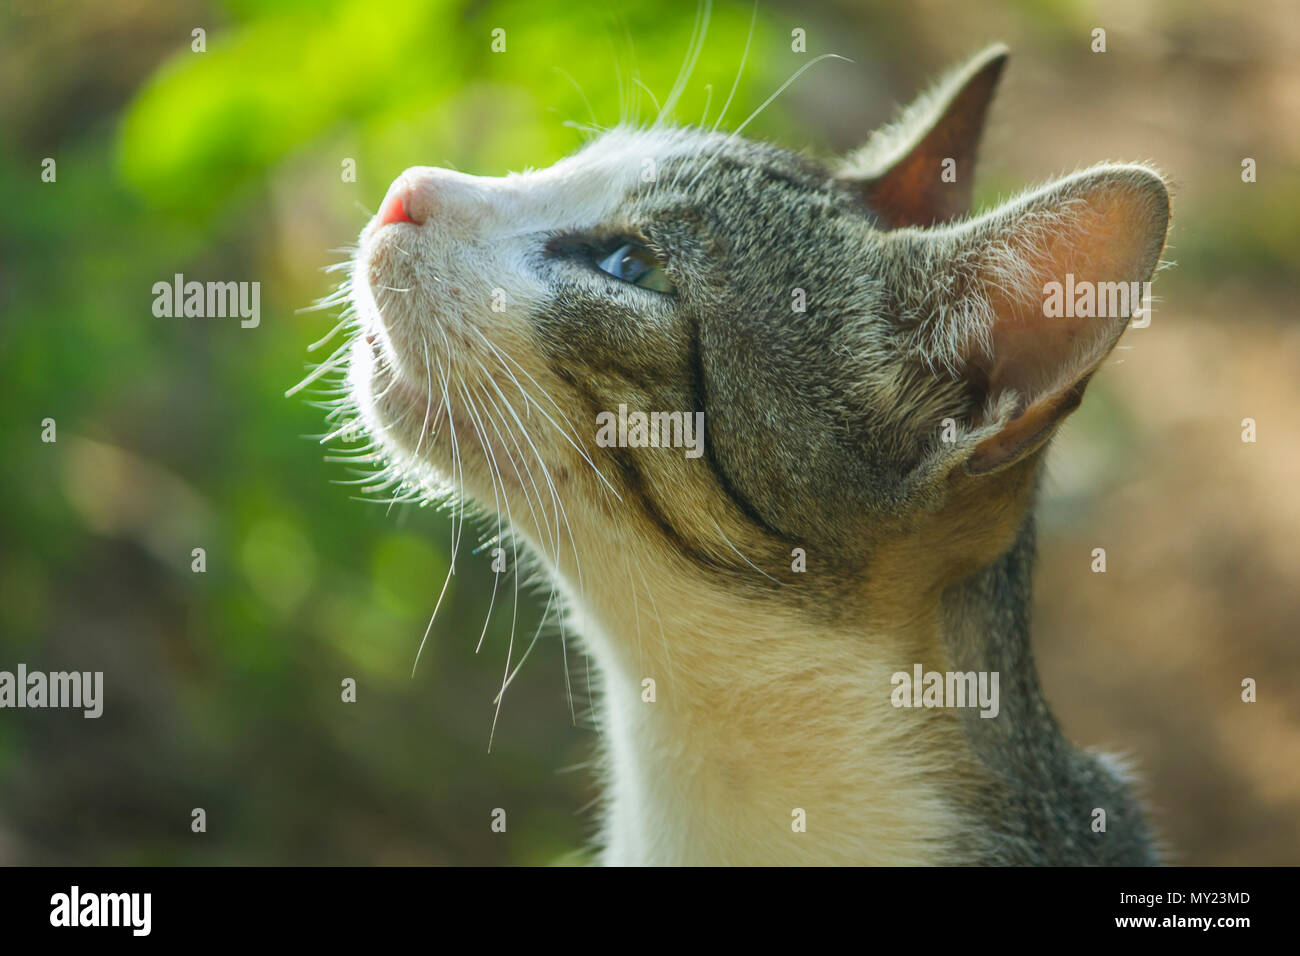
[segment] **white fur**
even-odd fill
[[[928,864],[955,861],[940,848],[957,844],[958,818],[943,792],[964,760],[950,713],[922,722],[890,705],[890,676],[899,661],[899,645],[890,635],[816,630],[791,615],[718,595],[687,569],[667,562],[644,566],[645,576],[620,574],[629,561],[642,561],[611,543],[589,555],[588,569],[608,569],[589,585],[591,612],[574,616],[601,674],[601,727],[607,761],[606,864]],[[655,680],[656,702],[643,700],[644,679]],[[793,832],[795,810],[806,814],[807,832]]]

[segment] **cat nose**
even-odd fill
[[[390,189],[389,195],[385,199],[381,207],[380,216],[380,222],[381,226],[404,221],[418,224],[407,211],[407,202],[404,189],[395,191]]]
[[[380,209],[380,226],[405,221],[419,226],[429,219],[435,206],[436,176],[434,169],[423,167],[413,167],[400,175],[390,187]]]
[[[406,222],[419,226],[434,222],[445,230],[463,230],[472,229],[490,219],[499,211],[503,188],[500,181],[467,175],[451,170],[433,167],[417,166],[405,170],[391,185],[380,207],[378,218],[380,227]]]

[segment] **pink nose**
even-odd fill
[[[483,217],[492,214],[494,206],[490,199],[494,190],[499,191],[492,181],[459,173],[451,170],[420,166],[408,168],[391,185],[382,203],[377,217],[381,228],[405,222],[420,226],[434,222],[446,229],[470,228]]]
[[[390,191],[381,208],[380,215],[381,226],[399,222],[409,222],[417,224],[415,219],[410,215],[407,209],[408,201],[407,190],[403,188]]]
[[[403,222],[421,225],[429,220],[440,203],[439,197],[442,192],[442,171],[427,167],[412,167],[401,174],[390,187],[380,208],[380,226]]]

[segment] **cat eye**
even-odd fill
[[[656,258],[647,248],[631,243],[625,243],[598,263],[598,268],[616,278],[649,290],[666,294],[673,294],[675,288]]]

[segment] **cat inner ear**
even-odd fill
[[[857,188],[884,228],[926,226],[963,217],[970,212],[975,160],[989,105],[1009,54],[1006,48],[998,44],[983,51],[908,107],[896,122],[875,133],[865,146],[850,157],[841,180]]]
[[[1161,176],[1143,166],[1104,166],[1073,175],[958,227],[892,232],[889,239],[906,254],[913,271],[919,264],[932,274],[930,288],[913,291],[914,305],[903,309],[904,316],[926,315],[912,333],[927,365],[956,370],[970,394],[982,400],[958,444],[967,473],[980,475],[999,471],[1039,449],[1081,400],[1086,385],[1136,313],[1150,308],[1150,282],[1164,248],[1169,218],[1169,196]]]

